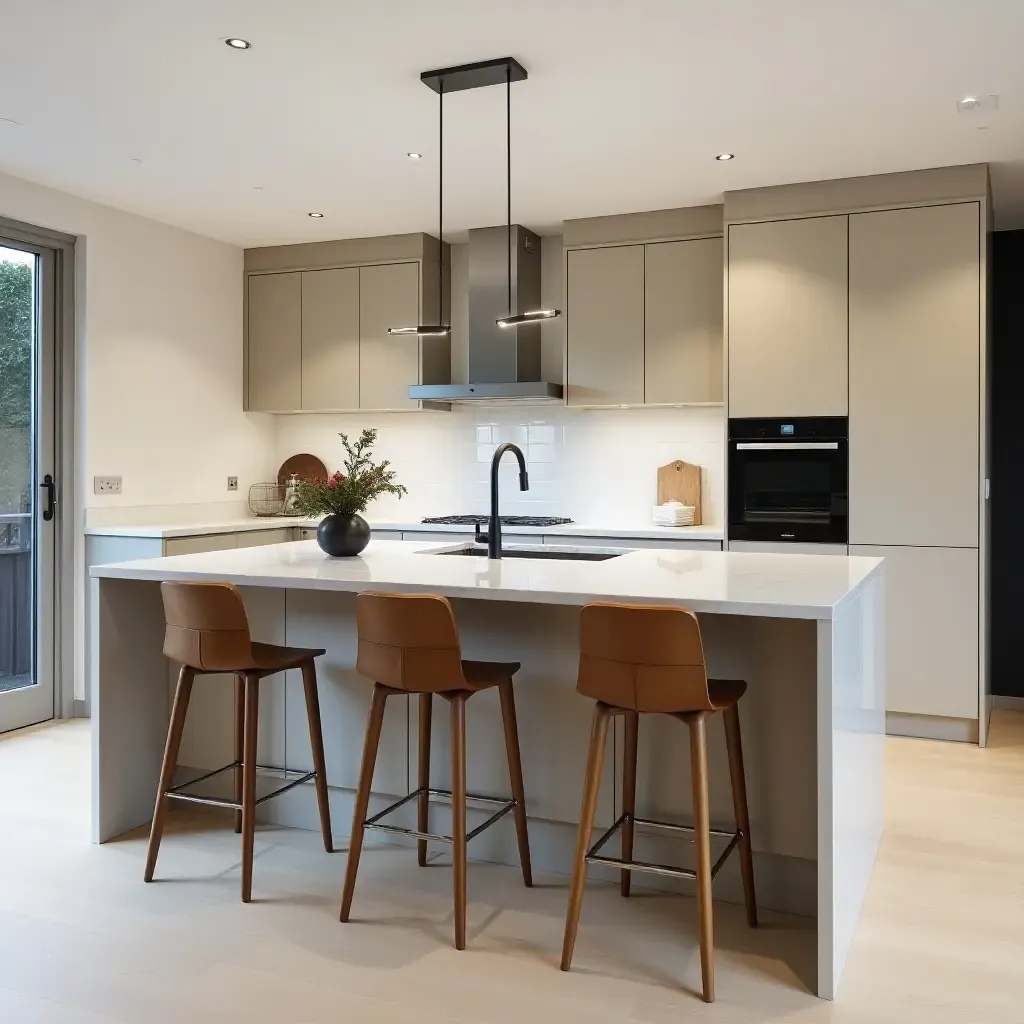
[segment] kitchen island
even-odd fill
[[[750,689],[741,704],[759,903],[817,917],[819,996],[834,997],[857,921],[882,829],[885,683],[883,657],[884,576],[881,559],[646,549],[598,561],[463,557],[438,542],[375,541],[355,559],[331,560],[309,541],[96,566],[92,570],[93,835],[99,843],[146,823],[151,815],[169,709],[168,665],[162,655],[163,617],[158,584],[164,579],[229,581],[241,586],[254,637],[267,642],[328,649],[318,668],[334,832],[347,834],[371,684],[355,673],[354,597],[361,590],[440,593],[452,598],[466,656],[523,663],[515,679],[534,868],[568,873],[581,796],[592,704],[574,693],[578,608],[592,600],[685,605],[699,614],[710,675],[746,679]],[[666,717],[642,724],[637,799],[638,816],[687,818],[690,812],[686,732]],[[214,768],[231,760],[232,687],[203,676],[197,684],[181,761],[194,769]],[[299,679],[286,678],[261,694],[261,762],[308,769],[309,752]],[[407,699],[389,702],[373,789],[378,808],[411,790],[417,704]],[[502,794],[508,789],[497,700],[485,693],[473,701],[468,720],[468,778],[471,792]],[[712,820],[730,823],[729,777],[719,727],[710,730]],[[271,822],[316,829],[315,799],[305,786],[267,805]],[[618,814],[616,755],[622,739],[615,735],[608,754],[596,824],[607,827]],[[475,857],[516,864],[512,826],[487,831],[470,850]],[[447,786],[447,733],[440,715],[433,736],[436,784]],[[650,839],[650,860],[685,857],[685,846]],[[717,898],[738,898],[735,863],[716,881]]]

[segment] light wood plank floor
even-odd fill
[[[210,817],[173,813],[159,867],[160,884],[143,885],[144,835],[96,848],[88,842],[89,736],[86,722],[42,727],[0,738],[0,1016],[4,1024],[221,1024],[320,1024],[324,1022],[557,1022],[563,1024],[688,1021],[865,1024],[1019,1024],[1024,1018],[1024,715],[998,713],[989,749],[895,738],[888,743],[889,794],[886,834],[838,1001],[825,1004],[807,993],[814,949],[813,932],[801,920],[770,915],[758,933],[746,930],[740,908],[717,903],[718,1002],[706,1006],[693,994],[699,982],[693,902],[685,897],[643,893],[624,902],[613,887],[593,884],[588,891],[573,972],[557,970],[566,893],[565,878],[546,878],[532,892],[521,889],[516,868],[471,864],[470,948],[459,954],[451,948],[450,875],[446,863],[420,870],[408,850],[372,849],[365,852],[351,925],[336,922],[345,855],[326,856],[314,834],[270,829],[258,835],[254,905],[238,902],[238,844],[231,830],[209,830]]]

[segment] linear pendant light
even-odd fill
[[[508,315],[497,319],[496,324],[503,328],[543,321],[560,316],[561,311],[553,308],[541,308],[517,314],[513,313],[512,298],[512,232],[511,209],[511,87],[512,75],[510,66],[506,66],[506,153],[507,175],[507,249]]]
[[[444,276],[443,265],[444,255],[442,230],[443,226],[443,107],[444,81],[441,77],[438,82],[439,108],[439,196],[438,200],[439,212],[438,239],[438,323],[388,328],[388,336],[411,336],[424,337],[445,336],[450,334],[451,326],[444,323]]]

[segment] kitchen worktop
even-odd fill
[[[293,517],[250,517],[203,522],[86,526],[86,535],[144,538],[165,538],[289,528],[315,528],[319,521]],[[624,526],[618,525],[573,523],[547,527],[502,526],[503,535],[542,536],[574,536],[649,539],[721,541],[725,535],[722,526],[660,527],[652,524]],[[428,524],[413,520],[404,521],[370,520],[371,528],[380,531],[446,533],[472,533],[472,527],[464,525]]]
[[[493,561],[480,557],[457,557],[441,553],[457,545],[419,542],[373,540],[362,555],[349,559],[329,559],[313,541],[148,559],[91,568],[93,577],[156,581],[172,579],[230,581],[242,586],[345,592],[380,589],[402,592],[439,592],[448,596],[520,602],[578,605],[594,600],[609,600],[684,604],[698,612],[828,620],[836,607],[881,571],[881,558],[711,552],[663,549],[639,549],[603,562],[528,560],[508,557]]]

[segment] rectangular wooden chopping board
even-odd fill
[[[694,525],[701,525],[701,470],[699,466],[677,460],[657,469],[657,504],[661,505],[671,501],[676,501],[694,508]]]

